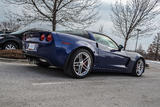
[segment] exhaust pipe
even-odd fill
[[[37,64],[37,59],[35,58],[29,58],[31,57],[27,58],[30,65],[31,64]]]

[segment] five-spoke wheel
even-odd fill
[[[65,70],[66,73],[73,77],[78,78],[83,78],[87,76],[90,72],[92,68],[93,63],[93,59],[91,54],[88,50],[84,49],[80,49],[76,51],[76,53],[75,51],[71,57],[69,62]]]
[[[86,52],[80,52],[75,58],[74,60],[73,67],[75,73],[79,76],[86,76],[84,75],[88,74],[89,71],[91,66],[91,59],[88,53]]]
[[[136,76],[140,77],[144,72],[145,68],[145,64],[143,60],[144,59],[140,59],[136,62],[135,69],[133,70],[133,74]]]

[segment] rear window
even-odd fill
[[[68,31],[59,31],[57,32],[64,33],[74,35],[82,37],[87,38],[89,39],[89,35],[87,31],[77,30],[70,30]]]

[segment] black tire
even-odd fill
[[[142,76],[145,70],[145,63],[143,59],[141,58],[137,60],[133,70],[132,72],[133,76],[140,77]],[[143,64],[143,71],[142,69],[140,73],[138,73],[137,69],[137,64],[141,61]]]
[[[36,65],[40,67],[48,68],[50,65],[47,63],[39,61],[37,61]]]
[[[8,50],[18,49],[18,45],[14,42],[7,42],[3,45],[3,49]],[[11,47],[9,49],[9,46],[13,46]],[[11,49],[12,48],[14,49]]]
[[[87,76],[88,76],[92,69],[93,65],[93,59],[92,55],[88,50],[84,49],[79,49],[75,51],[71,56],[69,60],[67,65],[65,67],[64,71],[65,73],[73,78],[81,79],[86,77]],[[77,75],[73,67],[74,61],[77,55],[81,54],[79,53],[83,53],[83,52],[89,55],[90,61],[90,65],[89,63],[90,67],[90,68],[87,74],[83,75],[79,76],[81,75]]]

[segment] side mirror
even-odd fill
[[[118,48],[119,52],[120,51],[124,48],[122,45],[119,45]]]

